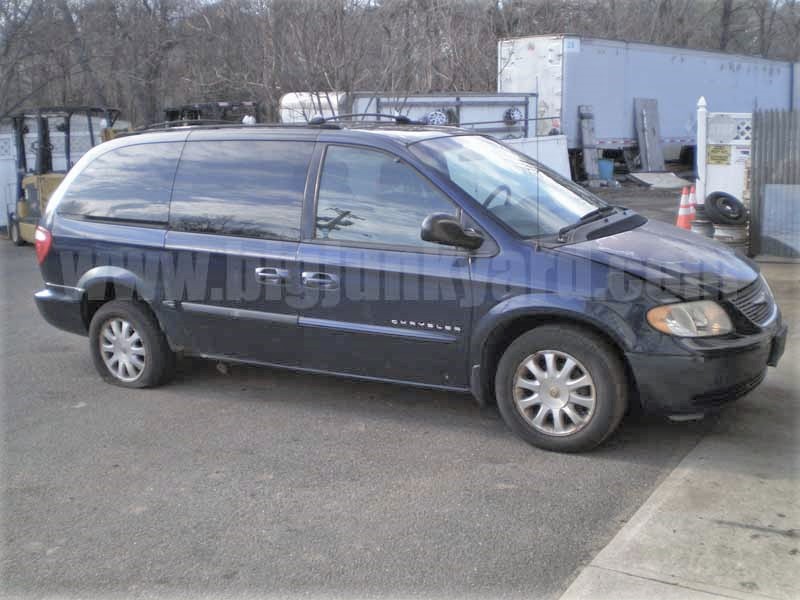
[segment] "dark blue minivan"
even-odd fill
[[[579,451],[598,445],[615,430],[631,403],[671,416],[700,414],[745,394],[759,384],[783,352],[787,331],[769,287],[752,262],[707,239],[605,203],[583,189],[493,139],[461,130],[402,124],[322,124],[301,127],[223,126],[190,127],[125,136],[91,149],[69,173],[53,197],[37,231],[37,254],[46,287],[34,296],[42,316],[58,328],[88,336],[95,366],[106,381],[131,388],[164,384],[181,354],[471,393],[481,404],[495,401],[508,426],[528,442],[550,450]]]

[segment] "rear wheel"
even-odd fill
[[[146,307],[139,302],[126,300],[113,300],[100,307],[93,317],[90,326],[89,337],[92,356],[96,369],[107,382],[126,387],[139,388],[156,386],[166,382],[171,376],[174,369],[175,357],[155,319]]]
[[[598,445],[616,430],[625,412],[627,404],[625,371],[621,361],[610,345],[594,333],[575,326],[548,326],[539,327],[524,334],[511,344],[501,358],[496,375],[496,395],[499,409],[505,421],[512,430],[529,443],[548,450],[571,452],[588,450]]]

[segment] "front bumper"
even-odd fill
[[[83,314],[83,290],[71,287],[48,285],[47,288],[34,294],[34,298],[39,311],[47,322],[60,329],[81,335],[87,335],[87,329]]]
[[[715,341],[707,340],[691,346],[691,352],[686,356],[631,353],[626,355],[634,376],[643,408],[649,412],[664,414],[682,414],[702,412],[738,399],[759,385],[766,375],[767,366],[776,366],[784,351],[788,329],[786,325],[780,323],[776,327],[750,339],[727,344],[722,340]]]

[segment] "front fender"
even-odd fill
[[[624,315],[628,316],[635,309],[635,305],[620,302],[613,310],[609,301],[600,302],[595,300],[560,296],[550,293],[532,293],[515,296],[495,305],[478,320],[474,327],[470,345],[470,365],[481,364],[484,346],[491,333],[510,324],[515,320],[524,317],[538,316],[571,321],[588,325],[603,332],[615,341],[624,352],[635,348],[637,336]]]

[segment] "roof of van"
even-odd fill
[[[334,122],[321,125],[292,125],[282,124],[228,125],[224,124],[210,125],[183,126],[146,130],[124,134],[119,137],[138,142],[173,141],[189,139],[195,140],[268,139],[287,139],[315,141],[321,137],[327,140],[339,139],[352,141],[373,139],[377,136],[405,144],[438,137],[467,134],[476,132],[460,128],[374,122]]]

